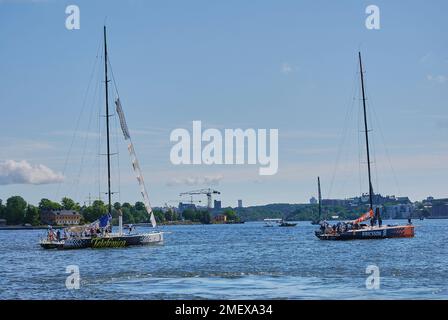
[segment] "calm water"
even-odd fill
[[[163,227],[171,234],[166,234],[164,245],[118,249],[90,249],[67,251],[45,251],[36,244],[41,231],[0,231],[0,299],[269,299],[448,299],[448,220],[413,221],[416,226],[416,237],[412,239],[395,239],[340,242],[321,241],[314,237],[313,230],[317,228],[306,221],[293,228],[265,228],[262,223],[248,223],[240,225],[208,225]],[[69,290],[65,288],[66,265],[79,265],[82,287],[78,290]],[[381,270],[381,286],[379,290],[366,290],[366,269],[367,265],[377,265]]]

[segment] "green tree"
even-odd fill
[[[233,209],[229,208],[228,208],[224,210],[223,214],[226,215],[228,221],[238,221],[238,218],[236,213]]]
[[[170,221],[174,221],[178,220],[178,216],[176,212],[170,208],[168,210],[164,212],[165,220]]]
[[[156,222],[161,223],[165,221],[165,216],[163,212],[164,211],[158,210],[154,210],[153,213],[155,217],[156,221]]]
[[[86,222],[92,222],[98,219],[103,215],[107,213],[107,207],[102,200],[95,200],[92,205],[83,209],[82,214]]]
[[[136,202],[134,206],[135,210],[142,211],[146,211],[146,208],[143,202],[137,201],[139,202]]]
[[[206,210],[202,211],[198,211],[198,219],[201,223],[206,224],[210,224],[211,222],[211,217],[210,213]]]
[[[62,209],[62,206],[58,203],[45,198],[43,198],[39,203],[38,207],[41,212],[44,211],[58,210]]]
[[[39,209],[36,207],[32,205],[28,205],[26,211],[24,222],[27,223],[28,223],[34,226],[39,225],[40,223]]]
[[[149,216],[147,212],[146,208],[143,202],[136,202],[134,206],[131,211],[131,213],[133,216],[135,223],[148,222],[149,220]]]
[[[123,206],[121,210],[122,210],[123,218],[123,222],[129,224],[135,223],[134,217],[133,216],[131,212],[132,206],[131,208]]]
[[[5,208],[1,199],[0,200],[0,219],[5,219]]]
[[[63,197],[61,201],[62,208],[66,210],[79,210],[79,205],[76,204],[75,201],[67,197]]]
[[[26,212],[27,203],[26,202],[22,197],[18,196],[14,196],[9,198],[8,197],[5,210],[6,212],[5,216],[8,224],[22,224],[24,221],[25,216]]]

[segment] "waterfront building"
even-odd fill
[[[216,222],[219,223],[225,223],[227,220],[227,216],[224,214],[219,214],[217,215],[212,219]]]
[[[438,203],[433,205],[431,209],[429,218],[436,219],[447,219],[448,217],[448,202],[444,202],[446,203]]]
[[[395,205],[391,205],[385,206],[383,211],[384,213],[384,218],[391,219],[404,219],[409,218],[414,210],[414,208],[412,204],[393,204]]]
[[[47,210],[49,211],[44,211],[40,213],[42,223],[50,225],[78,225],[81,219],[81,215],[77,211],[71,210]]]
[[[179,202],[178,208],[180,213],[182,213],[186,210],[188,209],[195,210],[196,210],[196,205],[192,203],[187,203]]]
[[[329,206],[345,206],[349,204],[349,201],[344,199],[322,199],[322,205]]]

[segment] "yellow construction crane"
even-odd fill
[[[219,191],[208,188],[209,189],[203,189],[195,190],[187,192],[180,193],[180,196],[188,195],[193,196],[191,195],[205,194],[207,197],[207,208],[210,210],[212,207],[212,195],[215,194],[221,194]]]

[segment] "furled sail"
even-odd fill
[[[361,222],[365,221],[374,217],[374,213],[372,209],[370,209],[369,212],[368,212],[364,214],[360,217],[358,219],[354,220],[353,221],[354,224],[359,224]]]
[[[130,136],[127,124],[126,123],[123,111],[121,105],[121,103],[119,99],[118,98],[115,102],[116,106],[116,110],[119,117],[120,124],[125,140],[129,140],[130,138]]]
[[[128,128],[122,108],[121,103],[119,97],[115,102],[116,106],[116,110],[119,117],[120,124],[125,140],[129,140],[128,146],[128,150],[131,158],[131,163],[136,176],[138,182],[145,207],[147,211],[150,216],[150,220],[153,227],[156,227],[156,222],[151,205],[150,204],[148,195],[144,181],[140,166],[139,165],[137,157]]]

